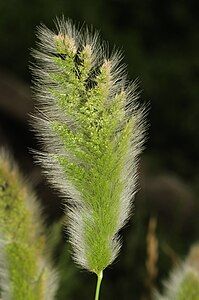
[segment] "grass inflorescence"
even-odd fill
[[[144,109],[137,104],[138,95],[136,82],[128,82],[124,66],[121,62],[121,54],[116,52],[109,55],[104,42],[101,42],[97,34],[90,34],[87,28],[79,30],[69,21],[62,20],[56,20],[56,31],[54,32],[42,25],[38,31],[38,50],[32,51],[37,63],[33,66],[34,78],[34,86],[37,102],[36,106],[38,112],[33,119],[34,127],[39,138],[43,143],[43,152],[37,153],[37,160],[41,163],[46,174],[55,187],[59,189],[66,201],[67,227],[75,261],[82,267],[99,275],[116,257],[120,248],[118,232],[127,221],[130,215],[133,197],[136,187],[137,160],[142,148],[144,127]]]

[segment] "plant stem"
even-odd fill
[[[96,291],[95,296],[95,300],[99,300],[99,295],[101,283],[103,276],[103,272],[102,271],[98,274],[97,275],[98,278],[97,279]]]

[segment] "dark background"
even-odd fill
[[[30,148],[40,148],[32,132],[28,114],[34,109],[30,91],[31,76],[29,66],[31,59],[30,50],[36,43],[36,27],[42,22],[52,29],[55,17],[63,14],[79,24],[93,25],[110,44],[110,48],[116,46],[124,52],[124,61],[128,66],[129,79],[140,78],[141,102],[150,102],[148,139],[140,164],[140,191],[136,197],[134,215],[122,233],[124,243],[119,259],[106,271],[102,289],[102,299],[150,299],[151,283],[146,279],[150,277],[146,269],[147,251],[146,237],[150,218],[157,220],[156,238],[159,244],[158,248],[159,258],[157,263],[158,275],[154,279],[154,285],[161,288],[161,282],[179,259],[185,256],[190,246],[198,240],[199,226],[199,202],[198,198],[199,190],[198,182],[199,122],[198,80],[199,70],[199,32],[198,1],[169,0],[165,1],[149,0],[103,0],[53,0],[37,0],[33,1],[21,0],[0,0],[0,145],[6,146],[14,156],[24,174],[32,183],[43,205],[46,217],[47,230],[53,231],[58,238],[55,243],[54,258],[55,263],[61,271],[62,277],[57,299],[93,299],[95,276],[78,270],[72,261],[69,254],[70,246],[65,242],[66,238],[63,232],[60,236],[58,223],[62,215],[59,196],[49,187],[38,166],[34,166]]]

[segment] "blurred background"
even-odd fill
[[[141,102],[151,102],[148,117],[149,128],[146,149],[142,156],[139,167],[140,178],[139,182],[140,190],[136,197],[133,218],[121,232],[123,243],[121,253],[114,264],[105,271],[101,295],[101,299],[151,299],[151,292],[154,287],[162,288],[162,279],[167,277],[169,270],[184,257],[192,244],[199,240],[199,187],[198,183],[199,175],[199,120],[198,82],[199,74],[199,20],[198,15],[199,5],[198,1],[172,0],[94,0],[12,0],[4,1],[0,0],[0,146],[6,146],[13,155],[24,174],[32,183],[44,209],[47,230],[53,233],[52,246],[54,263],[60,271],[61,279],[57,297],[58,300],[92,299],[94,293],[95,277],[77,268],[70,258],[70,247],[66,241],[67,237],[60,225],[62,214],[59,195],[51,189],[42,174],[39,166],[34,165],[30,148],[39,149],[39,144],[36,140],[29,124],[29,115],[33,110],[33,102],[30,89],[31,77],[29,66],[31,60],[30,49],[36,46],[36,28],[41,22],[52,28],[55,17],[63,14],[79,24],[91,25],[99,31],[104,40],[108,40],[112,49],[115,45],[124,52],[124,61],[128,66],[129,78],[134,79],[138,77],[140,81]]]

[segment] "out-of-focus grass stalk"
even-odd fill
[[[151,217],[149,221],[148,230],[146,239],[147,251],[146,267],[147,273],[146,285],[148,292],[148,298],[151,299],[152,293],[154,289],[155,283],[156,277],[157,279],[158,269],[157,264],[159,255],[158,248],[158,240],[156,232],[157,226],[157,218],[155,217]]]
[[[5,300],[9,299],[14,300],[46,300],[53,299],[56,289],[56,280],[55,275],[46,257],[45,248],[45,239],[43,234],[40,210],[34,194],[22,178],[16,166],[5,151],[1,150],[0,153],[0,281],[1,299]]]
[[[186,261],[182,263],[171,272],[170,277],[164,284],[165,288],[164,289],[163,296],[156,292],[154,299],[159,300],[199,300],[199,244],[192,247],[190,253],[187,258]]]

